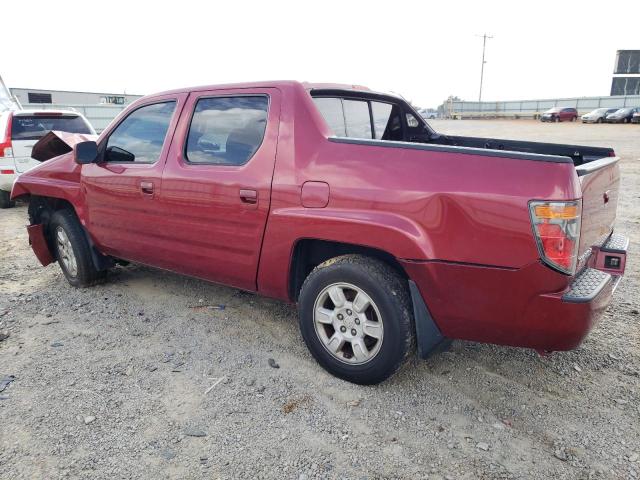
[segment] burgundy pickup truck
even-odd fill
[[[41,159],[55,156],[17,178],[11,197],[30,199],[28,233],[33,250],[43,265],[57,260],[70,285],[82,287],[98,283],[116,263],[136,262],[240,288],[298,304],[301,333],[314,358],[330,373],[356,383],[369,384],[382,381],[396,371],[414,349],[424,358],[451,338],[531,348],[541,352],[572,349],[582,341],[604,311],[624,271],[628,239],[613,232],[620,176],[618,160],[612,149],[437,134],[408,103],[398,97],[351,86],[283,81],[181,89],[144,97],[121,113],[95,142],[75,137],[36,146]]]

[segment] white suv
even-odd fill
[[[77,112],[68,110],[20,110],[16,111],[8,111],[0,113],[0,208],[8,208],[14,204],[10,200],[10,194],[15,178],[21,173],[41,163],[31,157],[31,151],[34,145],[39,139],[51,130],[95,135],[95,131],[86,118]]]

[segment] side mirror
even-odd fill
[[[96,142],[92,141],[86,141],[78,143],[74,146],[74,158],[76,163],[81,164],[88,164],[93,163],[97,160],[98,156],[98,150]]]
[[[112,146],[107,148],[105,152],[105,161],[110,162],[120,163],[127,162],[135,162],[135,155],[128,151],[116,146]]]

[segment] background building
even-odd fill
[[[640,50],[617,50],[611,89],[611,95],[640,95]]]
[[[129,104],[142,96],[140,95],[66,91],[20,88],[9,88],[11,96],[17,100],[23,109],[68,109],[77,111],[86,117],[98,133],[105,129],[108,124]]]
[[[46,104],[59,105],[59,104],[70,105],[74,104],[81,105],[126,105],[141,97],[141,95],[134,95],[107,93],[81,92],[20,88],[10,88],[11,94],[20,101],[22,105]]]

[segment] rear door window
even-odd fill
[[[268,96],[238,96],[236,97],[215,97],[199,99],[196,105],[190,127],[186,145],[186,158],[188,162],[196,164],[235,165],[242,165],[248,162],[262,144],[265,132],[268,110]]]
[[[77,115],[59,115],[44,114],[31,116],[21,115],[14,115],[12,121],[12,140],[36,140],[42,137],[51,130],[73,133],[88,134],[92,133],[89,127],[83,118]]]

